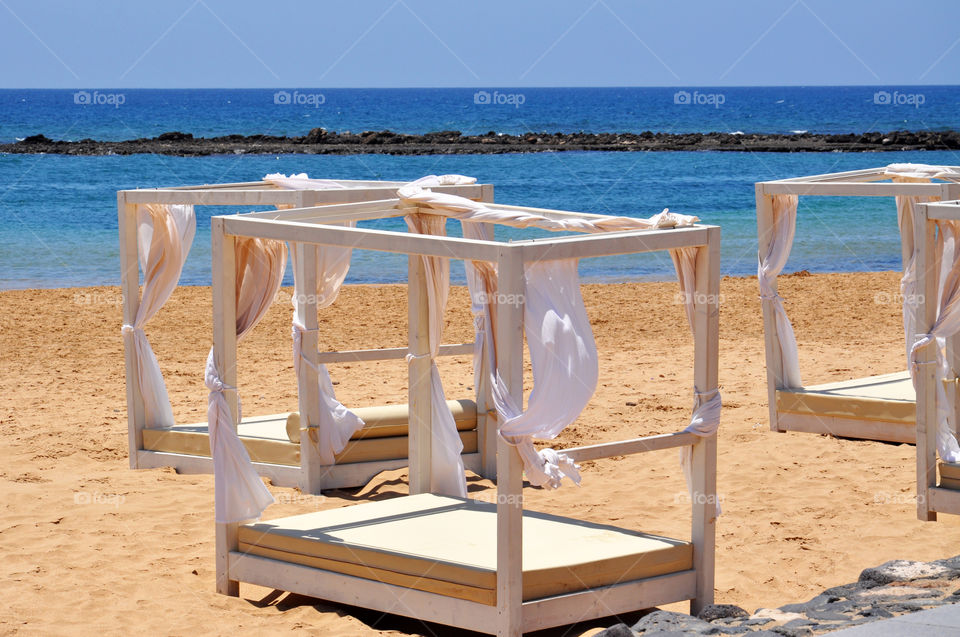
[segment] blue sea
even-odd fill
[[[326,178],[410,180],[426,174],[461,173],[495,185],[497,202],[633,216],[649,216],[666,207],[723,227],[722,265],[726,275],[756,274],[756,238],[753,182],[906,162],[960,165],[960,152],[825,153],[601,152],[396,157],[376,155],[341,156],[251,155],[185,158],[151,155],[87,157],[52,155],[0,155],[0,289],[87,286],[120,282],[115,194],[119,189],[256,180],[271,172],[300,173]],[[631,132],[687,132],[836,133],[899,130],[960,130],[960,87],[632,88],[533,89],[488,87],[483,89],[81,90],[0,90],[0,141],[9,142],[40,132],[53,139],[132,139],[177,130],[200,136],[240,134],[303,135],[315,126],[338,131],[389,130],[411,133],[456,129],[465,133],[546,131]],[[823,272],[889,270],[901,267],[894,203],[887,199],[807,197],[801,203],[796,243],[787,269]],[[665,254],[582,261],[581,274],[589,282],[671,279],[673,269]],[[198,207],[198,233],[180,283],[188,285],[209,285],[209,216],[236,210]],[[349,282],[391,282],[405,279],[405,260],[399,256],[361,252],[356,255]],[[454,279],[462,281],[462,269],[454,268]]]

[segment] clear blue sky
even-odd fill
[[[91,3],[72,0],[0,0],[0,88],[334,87],[683,86],[752,85],[960,84],[960,0],[746,0],[742,1],[500,0],[445,2],[438,0],[360,0],[352,2],[252,2],[248,0],[105,0]]]

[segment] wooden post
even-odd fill
[[[318,427],[320,404],[317,363],[318,341],[318,301],[316,297],[318,248],[315,244],[302,244],[297,244],[296,257],[294,264],[297,279],[301,285],[296,300],[297,312],[302,319],[305,330],[301,336],[301,358],[298,372],[298,405],[302,428]],[[301,466],[301,489],[306,493],[319,495],[323,487],[323,479],[330,466],[323,465],[317,448],[308,434],[301,436],[300,450]]]
[[[133,325],[140,305],[139,291],[139,269],[137,235],[137,205],[127,204],[124,192],[117,192],[120,257],[121,263],[122,321],[124,325]],[[128,447],[129,465],[131,469],[137,469],[139,465],[138,458],[139,451],[143,448],[143,438],[142,431],[145,425],[144,405],[137,370],[136,358],[132,336],[123,336],[124,347],[128,428]]]
[[[429,312],[426,272],[421,255],[413,254],[408,257],[408,351],[413,356],[408,365],[408,394],[409,414],[408,437],[409,472],[409,491],[411,495],[430,492],[432,453],[432,403],[431,360],[426,354],[430,353]]]
[[[477,418],[478,450],[480,454],[480,469],[482,477],[496,481],[497,472],[497,433],[499,424],[491,394],[491,371],[488,356],[479,362],[480,370],[480,377],[476,379],[475,400],[477,407]]]
[[[770,424],[770,430],[783,432],[778,423],[776,396],[777,390],[784,387],[783,378],[782,361],[775,316],[774,302],[769,299],[761,299],[763,319],[768,393],[768,405]],[[773,209],[773,197],[764,193],[763,184],[755,184],[755,191],[758,234],[758,243],[759,255],[766,255],[774,236]],[[775,293],[777,289],[777,283],[775,279],[772,284]]]
[[[703,607],[714,602],[716,522],[717,495],[716,491],[717,435],[699,439],[692,449],[692,538],[694,550],[693,562],[696,573],[697,597],[691,600],[691,614],[697,615]],[[695,296],[695,322],[696,328],[694,370],[695,385],[699,391],[708,394],[718,387],[720,266],[720,227],[711,227],[708,232],[708,245],[699,248],[696,265],[697,281]]]
[[[497,474],[497,435],[499,424],[497,419],[491,394],[490,378],[492,371],[486,358],[480,362],[481,370],[480,378],[475,388],[477,409],[478,439],[478,448],[481,458],[481,475],[486,479],[496,480]],[[494,199],[494,187],[490,185],[483,185],[481,195],[481,202],[492,203]],[[484,225],[486,231],[492,240],[495,236],[495,224],[489,223]],[[496,293],[495,289],[487,292]],[[488,325],[487,330],[494,326]]]
[[[938,515],[931,509],[930,488],[935,487],[937,470],[936,451],[937,416],[936,411],[936,343],[931,343],[919,351],[918,364],[915,368],[917,393],[916,402],[917,516],[922,521],[935,521]],[[935,250],[935,225],[928,220],[928,212],[925,204],[919,204],[914,210],[914,235],[915,239],[914,256],[917,267],[917,291],[922,297],[917,304],[915,327],[918,336],[929,332],[935,320],[937,311],[937,284]]]
[[[212,242],[212,265],[213,345],[214,359],[225,387],[237,387],[236,360],[236,288],[235,237],[224,234],[222,218],[215,217],[211,220]],[[238,549],[237,524],[216,523],[216,589],[218,593],[233,596],[239,596],[239,581],[229,579],[229,553]],[[237,394],[235,389],[225,389],[224,394],[232,414],[234,424],[238,421]],[[215,489],[225,487],[215,484]]]
[[[497,435],[497,611],[498,615],[497,634],[502,637],[519,635],[522,622],[522,518],[523,507],[522,484],[522,463],[517,449]],[[498,369],[511,395],[518,405],[523,405],[523,319],[525,291],[523,251],[521,246],[502,246],[498,262],[499,281],[497,294],[514,302],[497,304],[496,341]]]

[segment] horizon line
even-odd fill
[[[889,84],[786,84],[727,85],[693,84],[659,85],[533,85],[481,84],[456,86],[297,86],[290,84],[286,85],[251,87],[231,87],[219,86],[197,87],[179,87],[175,86],[163,87],[115,87],[103,86],[95,87],[90,85],[63,87],[0,87],[0,91],[35,90],[81,90],[86,89],[123,90],[269,90],[292,89],[327,90],[472,90],[492,88],[499,89],[649,89],[716,88],[731,89],[742,88],[858,88],[893,87],[930,87],[943,88],[960,87],[960,84],[930,84],[895,83]]]

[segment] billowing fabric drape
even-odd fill
[[[495,337],[495,326],[497,290],[497,275],[496,266],[492,262],[464,260],[465,274],[471,301],[471,311],[473,316],[475,336],[473,357],[475,387],[480,387],[484,372],[482,363],[487,362],[486,370],[496,370]],[[493,239],[493,234],[489,226],[469,221],[461,221],[464,238],[488,241]]]
[[[788,318],[780,296],[774,289],[776,278],[784,268],[789,257],[795,233],[798,199],[797,195],[773,195],[772,200],[772,234],[767,253],[759,255],[758,278],[761,299],[771,300],[774,310],[778,341],[781,358],[782,381],[787,388],[797,388],[802,387],[799,365],[797,344],[793,329]]]
[[[439,214],[465,221],[497,223],[520,228],[534,227],[556,231],[603,232],[689,226],[700,220],[694,216],[672,213],[667,209],[649,218],[618,217],[608,216],[586,217],[575,216],[558,218],[543,216],[531,211],[521,211],[497,208],[456,195],[433,192],[423,185],[414,182],[398,189],[397,193],[401,200],[437,210]]]
[[[419,255],[425,271],[429,313],[429,349],[431,384],[431,492],[447,496],[466,497],[466,482],[461,454],[463,447],[453,416],[447,404],[436,361],[439,352],[444,324],[444,315],[449,289],[449,259],[433,256]],[[409,230],[414,233],[442,236],[446,234],[445,229],[446,217],[434,215],[412,214],[405,217]],[[411,363],[414,357],[411,353],[407,361]]]
[[[316,294],[318,310],[327,307],[335,301],[349,268],[352,249],[333,246],[318,246],[316,277],[317,287],[315,291],[304,290],[295,267],[294,272],[294,287],[292,331],[293,363],[299,386],[301,385],[302,337],[305,330],[304,317],[300,315],[297,300],[304,294]],[[325,364],[311,365],[318,373],[319,422],[309,433],[309,438],[317,447],[321,462],[330,465],[335,464],[335,455],[343,450],[353,434],[364,425],[363,421],[336,399],[332,381]],[[346,189],[344,185],[332,180],[311,179],[304,173],[288,176],[279,173],[266,175],[263,179],[283,189],[294,190],[309,189],[313,190]],[[295,262],[297,256],[298,244],[291,243],[291,253]],[[331,225],[357,226],[355,220]],[[288,204],[281,204],[276,207],[281,210],[293,208]]]
[[[914,251],[915,241],[913,224],[915,205],[930,199],[903,195],[896,195],[896,199],[898,226],[900,231],[903,273],[900,284],[900,290],[902,302],[902,315],[908,368],[912,372],[913,368],[910,364],[910,351],[916,337],[915,320],[917,308],[916,267]],[[902,179],[895,177],[892,181],[902,181]]]
[[[696,265],[700,247],[684,247],[669,251],[677,272],[681,296],[691,332],[696,340],[697,332],[695,316],[697,282]],[[722,401],[718,388],[699,388],[694,386],[694,407],[690,423],[683,431],[702,437],[708,437],[716,434],[720,423]],[[692,446],[681,447],[680,453],[681,465],[692,501],[696,503],[697,499],[692,479]],[[721,513],[719,499],[716,503],[717,516]],[[707,299],[698,299],[702,302]]]
[[[457,174],[448,174],[444,175],[427,175],[405,185],[401,188],[411,191],[439,186],[460,185],[467,185],[476,183],[476,178],[466,176]]]
[[[122,333],[127,340],[126,347],[133,351],[137,377],[144,408],[144,425],[148,428],[170,427],[175,424],[168,395],[159,365],[144,330],[145,325],[156,314],[169,298],[177,284],[194,237],[196,225],[193,205],[178,205],[145,204],[137,207],[137,233],[138,257],[143,277],[142,297],[133,324],[122,325]]]
[[[346,189],[346,186],[334,180],[314,179],[309,178],[306,173],[302,173],[288,176],[278,173],[265,175],[264,180],[280,188],[291,190]]]
[[[318,246],[317,250],[316,271],[316,289],[311,291],[304,288],[303,282],[299,280],[298,270],[294,267],[294,296],[292,301],[294,312],[292,329],[293,335],[293,353],[294,369],[298,376],[298,385],[302,385],[302,336],[305,331],[305,317],[301,316],[298,300],[304,295],[315,294],[318,310],[330,306],[336,299],[349,269],[352,249],[333,246]],[[319,418],[316,429],[316,439],[310,438],[316,444],[322,463],[330,465],[335,463],[335,455],[343,450],[353,434],[364,425],[364,421],[337,400],[327,367],[323,363],[316,365],[320,401]],[[301,244],[290,243],[292,259],[296,263]],[[356,222],[347,222],[347,226],[354,227]]]
[[[525,327],[535,382],[526,413],[515,403],[501,380],[494,374],[492,381],[493,397],[498,413],[501,436],[518,447],[528,480],[534,485],[558,488],[564,475],[579,483],[577,467],[568,457],[551,449],[535,450],[533,439],[552,439],[579,416],[595,390],[598,366],[596,350],[580,292],[576,260],[534,263],[526,268]],[[432,184],[415,182],[397,190],[400,198],[461,220],[466,238],[483,239],[482,223],[497,223],[522,228],[529,227],[586,232],[596,232],[690,226],[698,221],[697,217],[664,211],[648,219],[621,217],[548,217],[535,212],[494,208],[459,196],[433,192],[427,189]],[[491,304],[496,298],[496,272],[492,263],[465,262],[475,324],[475,370],[484,356],[490,362],[489,369],[495,370]]]
[[[940,197],[928,197],[897,195],[896,200],[901,243],[903,274],[900,287],[906,350],[908,368],[912,374],[914,369],[910,357],[910,352],[916,337],[915,322],[918,294],[916,288],[916,265],[914,261],[914,251],[915,241],[913,223],[915,206],[920,203],[939,201]],[[933,178],[954,181],[960,180],[960,168],[919,164],[891,164],[885,168],[885,176],[895,183],[930,183]]]
[[[935,249],[935,257],[937,281],[937,294],[936,317],[931,330],[913,345],[910,351],[912,367],[917,366],[919,349],[935,342],[936,356],[936,389],[937,447],[941,460],[948,462],[960,462],[960,447],[950,425],[950,420],[953,416],[943,381],[947,379],[951,367],[946,356],[946,339],[960,332],[960,244],[960,221],[938,221],[939,232]]]
[[[208,427],[215,479],[215,518],[218,523],[241,522],[258,518],[274,499],[259,477],[237,433],[224,390],[237,388],[225,386],[222,380],[222,370],[218,369],[212,348],[205,368],[205,383],[208,389]],[[236,333],[238,342],[262,319],[280,288],[287,259],[286,245],[282,242],[267,239],[242,237],[236,239]]]
[[[924,180],[938,179],[948,181],[960,183],[960,166],[941,166],[921,164],[905,163],[891,164],[885,168],[885,176],[892,177],[910,178]]]
[[[526,411],[514,399],[498,373],[492,380],[492,395],[498,414],[500,435],[509,443],[516,446],[523,461],[525,474],[532,485],[558,489],[565,475],[579,485],[580,479],[578,468],[568,456],[552,449],[536,450],[533,439],[547,440],[555,438],[563,429],[578,418],[595,391],[598,378],[598,354],[580,290],[577,259],[563,259],[526,264],[525,271],[524,327],[530,356],[534,383]]]

